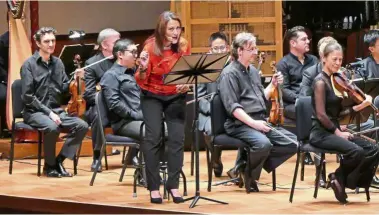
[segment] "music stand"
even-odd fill
[[[74,61],[76,53],[77,54],[79,54],[83,63],[93,55],[95,44],[76,44],[72,45],[65,45],[62,50],[59,56],[59,57],[62,61],[65,67],[65,71],[68,77],[70,78],[71,74],[77,67],[76,68]]]
[[[194,207],[199,199],[203,199],[209,201],[222,204],[228,204],[228,203],[204,197],[200,196],[199,185],[199,132],[197,131],[198,127],[198,97],[197,92],[199,83],[206,83],[215,82],[219,76],[229,56],[228,52],[223,54],[196,54],[183,56],[176,62],[171,71],[164,78],[164,84],[194,84],[195,88],[194,93],[195,91],[195,125],[193,131],[195,134],[195,142],[196,180],[196,192],[195,196],[189,198],[184,200],[185,201],[193,200],[189,207],[192,208]]]

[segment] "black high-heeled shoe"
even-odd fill
[[[171,189],[167,189],[167,191],[169,194],[170,196],[170,193],[173,199],[173,202],[178,204],[179,203],[183,203],[184,201],[183,197],[179,196],[181,197],[175,197],[172,192]]]
[[[156,204],[162,204],[163,200],[162,202],[162,197],[155,198],[151,197],[151,191],[150,194],[150,199],[151,203]]]

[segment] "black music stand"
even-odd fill
[[[65,67],[65,71],[68,77],[70,78],[72,72],[77,68],[74,61],[76,53],[77,54],[79,54],[83,63],[92,56],[93,56],[94,52],[95,44],[75,44],[73,45],[65,45],[62,50],[59,56],[59,57],[62,61]]]
[[[189,207],[192,208],[194,207],[199,199],[203,199],[209,201],[222,204],[228,204],[228,203],[200,196],[199,185],[199,132],[197,131],[198,127],[198,97],[197,93],[199,83],[206,83],[215,82],[219,76],[228,58],[229,54],[225,53],[226,54],[198,54],[183,56],[176,62],[170,73],[166,74],[164,78],[164,84],[195,84],[195,118],[194,120],[195,124],[193,131],[195,134],[195,142],[196,180],[196,192],[195,196],[189,198],[184,200],[185,201],[193,200]]]

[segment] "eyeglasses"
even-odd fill
[[[259,49],[256,47],[255,47],[251,49],[243,49],[246,50],[248,52],[252,52],[254,54],[258,54]]]
[[[124,50],[129,52],[134,56],[138,56],[138,50],[136,49],[132,50]]]
[[[213,52],[217,52],[222,51],[220,52],[226,51],[226,46],[215,46],[211,48]]]

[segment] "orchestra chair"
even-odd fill
[[[16,131],[38,131],[38,152],[37,156],[38,160],[38,165],[37,176],[41,176],[41,171],[42,149],[42,145],[43,139],[44,129],[35,128],[29,125],[22,121],[16,122],[16,119],[23,118],[22,111],[24,107],[23,102],[21,97],[22,93],[22,84],[20,79],[16,79],[13,83],[11,87],[12,99],[12,109],[13,113],[12,130],[11,144],[9,156],[10,161],[9,168],[9,174],[12,174],[14,157],[14,147],[16,135]],[[79,154],[74,157],[74,174],[77,174],[77,162]]]
[[[312,114],[313,110],[310,96],[305,97],[301,97],[297,99],[295,104],[296,114],[296,119],[297,136],[299,144],[297,148],[297,154],[296,163],[292,185],[289,200],[292,204],[296,182],[300,160],[302,160],[301,154],[307,152],[311,152],[321,154],[320,164],[323,164],[317,167],[316,172],[317,173],[315,181],[314,198],[317,198],[318,190],[319,186],[319,182],[321,171],[325,170],[325,153],[332,154],[339,154],[335,151],[326,150],[314,147],[309,142],[309,138],[311,130],[312,124]],[[304,176],[304,163],[302,163],[302,179]],[[344,157],[340,156],[340,162],[343,162],[343,158]],[[368,200],[369,198],[368,189],[366,193]]]
[[[224,122],[225,124],[227,118],[227,114],[221,100],[220,95],[216,94],[211,97],[210,101],[210,105],[211,111],[210,110],[211,118],[211,140],[210,145],[206,144],[206,153],[208,172],[208,192],[211,192],[213,165],[212,165],[214,158],[212,155],[214,150],[216,147],[223,148],[231,148],[235,147],[236,149],[243,148],[247,158],[249,161],[250,152],[249,154],[250,148],[248,144],[236,138],[234,138],[226,134],[224,127]],[[273,185],[273,190],[276,191],[276,175],[274,169],[272,173]],[[217,184],[217,185],[224,184],[229,182],[236,181],[238,178],[234,178]],[[246,168],[250,169],[249,163],[247,161]],[[242,183],[240,181],[240,188],[242,187]],[[239,178],[241,180],[241,175]]]
[[[108,109],[106,105],[102,91],[96,92],[95,101],[95,105],[98,117],[97,118],[98,122],[102,129],[99,129],[99,131],[93,131],[96,132],[100,132],[101,140],[103,143],[101,148],[99,160],[100,158],[100,162],[104,156],[105,160],[105,164],[106,170],[108,170],[108,166],[106,150],[106,145],[112,145],[134,147],[140,149],[140,141],[128,137],[111,134],[105,134],[104,128],[110,127],[110,122],[108,118]],[[142,169],[143,160],[142,153],[138,153],[140,154],[139,159],[141,162],[136,166],[132,166],[136,169],[134,173],[134,178],[133,189],[134,191],[133,196],[136,195],[136,183],[138,175],[139,170]],[[90,186],[93,186],[99,168],[101,164],[99,161],[93,173],[90,183]],[[127,162],[124,162],[123,165],[122,170],[119,181],[121,181],[125,173],[127,166]],[[142,123],[140,129],[142,132],[145,123]]]

